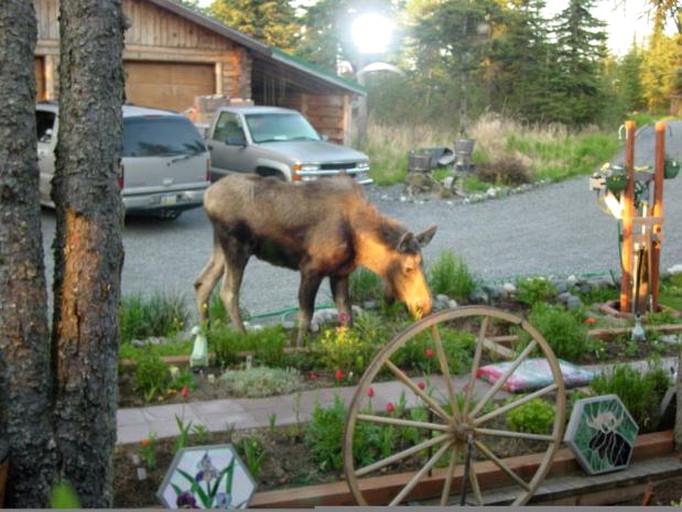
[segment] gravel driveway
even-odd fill
[[[610,270],[618,275],[617,221],[597,206],[594,193],[588,190],[588,177],[582,177],[559,183],[541,186],[525,193],[473,204],[465,204],[461,201],[432,200],[400,201],[402,186],[386,188],[372,187],[367,192],[382,212],[401,220],[416,232],[436,223],[439,231],[424,252],[427,263],[436,259],[441,251],[452,251],[463,258],[472,273],[483,280],[498,281],[524,275],[609,275]],[[193,305],[193,281],[208,259],[212,243],[210,226],[202,210],[192,210],[173,222],[138,219],[128,220],[124,232],[126,258],[123,274],[123,295],[157,292],[182,293]],[[298,274],[252,259],[247,267],[242,290],[242,307],[253,315],[283,310],[297,305]],[[662,271],[682,261],[682,176],[664,183],[665,240],[663,245],[661,265]],[[637,136],[636,164],[653,162],[653,129],[647,129]],[[667,141],[668,153],[682,160],[682,122],[671,122]],[[44,211],[43,219],[48,279],[52,277],[51,245],[54,234],[54,215]],[[326,281],[318,297],[318,304],[331,302]]]

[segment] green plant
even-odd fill
[[[50,508],[55,509],[81,509],[81,504],[78,495],[73,486],[66,480],[60,480],[52,487],[50,495]]]
[[[664,395],[671,384],[671,379],[669,375],[660,365],[652,363],[647,371],[643,373],[628,365],[616,365],[609,371],[596,375],[589,386],[598,394],[617,394],[640,428],[641,433],[651,432],[655,426],[658,407]]]
[[[533,305],[527,319],[542,335],[551,347],[557,357],[575,362],[580,360],[581,355],[592,351],[594,346],[588,332],[587,326],[576,315],[560,306],[552,305],[540,302]],[[527,333],[521,331],[522,341],[527,341]]]
[[[175,415],[175,419],[180,433],[179,434],[175,441],[175,451],[187,447],[189,444],[189,434],[192,427],[193,421],[191,420],[185,422],[184,413],[184,407],[182,417]]]
[[[506,424],[509,429],[518,432],[541,434],[546,434],[551,433],[555,418],[555,414],[554,407],[546,401],[539,398],[535,398],[509,411],[506,417]]]
[[[123,297],[119,311],[120,318],[121,344],[129,343],[134,339],[143,339],[153,336],[173,336],[184,329],[189,317],[184,298],[180,296],[172,296],[159,293],[155,293],[148,298],[140,294],[130,297]]]
[[[516,285],[517,289],[516,296],[519,301],[532,306],[538,303],[551,301],[556,295],[557,291],[555,285],[545,277],[541,276],[533,276],[519,278]]]
[[[262,443],[258,438],[245,438],[240,441],[239,447],[244,456],[246,464],[252,477],[256,480],[259,478],[261,466],[265,459],[266,453]]]
[[[304,441],[309,450],[312,461],[318,465],[320,471],[338,471],[343,467],[342,446],[345,420],[348,413],[347,408],[343,400],[339,395],[335,395],[333,406],[324,409],[319,402],[316,403],[309,422],[305,432]]]
[[[183,388],[187,388],[188,391],[194,391],[196,388],[196,378],[194,374],[190,371],[182,371],[175,376],[168,385],[168,389],[175,390],[173,391],[180,392]]]
[[[376,351],[376,349],[371,340],[362,338],[352,328],[341,326],[331,329],[326,329],[314,343],[314,348],[322,365],[332,372],[342,371],[345,376],[351,373],[362,374]]]
[[[192,433],[194,437],[195,444],[200,445],[204,444],[209,432],[207,427],[200,423],[195,425],[194,425],[192,429]]]
[[[135,369],[134,385],[135,389],[143,393],[144,397],[147,402],[151,401],[156,395],[164,393],[167,388],[170,381],[170,375],[168,365],[162,361],[160,357],[155,350],[150,349],[140,358]]]
[[[229,370],[223,373],[220,379],[234,396],[253,398],[292,393],[301,388],[303,384],[300,373],[296,370],[291,368],[287,369],[273,368],[262,366],[256,366],[242,370]]]
[[[253,353],[255,358],[265,365],[274,366],[282,366],[285,360],[284,349],[289,343],[288,336],[281,325],[273,326],[268,326],[258,331],[242,333],[235,330],[225,323],[215,320],[207,331],[207,338],[209,345],[209,350],[215,353],[216,363],[224,367],[236,363],[240,355],[248,352]]]
[[[355,303],[363,303],[367,301],[378,301],[382,299],[384,295],[384,286],[382,280],[374,273],[362,267],[360,267],[350,274],[349,281],[349,290],[350,296]]]
[[[138,452],[141,459],[144,460],[147,467],[152,472],[156,467],[156,444],[157,438],[155,432],[150,432],[147,439],[140,441]]]
[[[442,251],[437,259],[430,267],[428,273],[428,280],[430,288],[434,294],[444,294],[457,299],[467,299],[476,287],[476,282],[469,271],[467,264],[462,259],[450,251]]]
[[[276,429],[277,414],[276,413],[272,413],[268,415],[268,417],[269,429],[271,433],[274,433]]]

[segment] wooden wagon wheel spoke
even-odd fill
[[[369,474],[412,455],[421,451],[449,440],[449,436],[442,435],[431,439],[398,453],[359,469],[354,474],[359,477]]]
[[[555,391],[558,387],[556,383],[552,383],[546,387],[524,396],[521,398],[504,406],[500,407],[493,411],[477,418],[473,420],[474,425],[480,425],[492,419],[518,407],[534,399],[548,394]]]
[[[488,485],[513,485],[514,505],[523,505],[530,499],[549,469],[552,458],[562,441],[566,415],[564,386],[559,364],[548,344],[534,327],[515,315],[486,306],[469,306],[435,313],[413,324],[384,346],[367,368],[358,385],[350,405],[344,436],[344,464],[347,484],[359,505],[375,505],[387,503],[369,502],[368,497],[386,495],[369,491],[372,481],[384,481],[373,477],[397,470],[404,473],[397,480],[403,482],[389,504],[396,505],[425,493],[442,505],[465,502],[481,504],[494,503],[494,494],[487,500]],[[551,434],[523,433],[505,430],[510,414],[534,399],[549,402],[556,413]],[[546,357],[553,382],[532,393],[521,396],[510,395],[505,386],[522,363],[537,354]],[[540,451],[539,464],[533,473],[524,471],[523,478],[504,458],[514,446],[527,446]],[[425,342],[432,342],[438,363],[429,368],[429,389],[407,373],[416,354],[423,353]],[[391,401],[399,393],[402,406],[397,413],[386,414],[372,412],[368,390],[375,385],[370,397],[379,389],[386,393],[384,400]],[[508,367],[493,385],[477,380],[483,364],[507,358]],[[500,346],[496,340],[514,340],[514,350]],[[367,439],[380,439],[383,443],[374,448],[366,447]],[[386,456],[386,439],[393,443],[394,453]],[[395,378],[389,386],[379,386],[388,375]],[[491,471],[491,477],[481,478],[480,470]],[[367,429],[379,429],[370,437]],[[491,461],[480,467],[484,460]],[[510,495],[505,488],[504,496]]]
[[[389,504],[391,506],[395,506],[401,503],[410,493],[421,479],[430,471],[449,448],[449,444],[444,444],[427,462],[422,469],[417,472]]]
[[[476,448],[486,457],[494,463],[506,474],[516,482],[520,487],[529,492],[531,489],[530,485],[526,482],[510,468],[503,460],[499,458],[487,448],[484,444],[477,440],[475,443]]]
[[[460,420],[461,416],[458,405],[456,396],[453,387],[448,363],[445,354],[443,346],[443,342],[436,324],[431,327],[431,334],[436,347],[436,351],[440,367],[445,383],[449,403],[453,411],[453,416],[456,420]]]

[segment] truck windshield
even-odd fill
[[[320,136],[305,118],[299,114],[295,113],[267,113],[263,114],[252,114],[245,116],[247,125],[250,132],[252,140],[256,143],[279,141],[304,140],[320,140]]]

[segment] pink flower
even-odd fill
[[[425,357],[428,359],[432,358],[434,355],[434,350],[431,348],[426,348],[425,353]]]
[[[189,395],[188,394],[189,391],[187,386],[183,386],[182,391],[181,389],[181,394],[183,398],[185,398]]]
[[[375,396],[375,392],[373,387],[369,387],[367,391],[367,395],[369,398],[373,398]]]
[[[336,369],[335,378],[338,382],[339,381],[343,380],[344,376],[342,370],[338,369],[337,371]]]
[[[309,375],[309,376],[311,380],[315,380],[319,377],[318,376],[315,371],[311,371]]]
[[[386,405],[386,410],[389,414],[393,412],[395,409],[395,407],[393,403],[392,402],[388,402]]]
[[[339,312],[338,320],[341,325],[349,325],[350,323],[350,317],[349,313],[345,312],[341,312],[340,314]]]
[[[424,390],[426,387],[426,385],[424,381],[420,381],[417,383],[417,387],[421,390]]]

